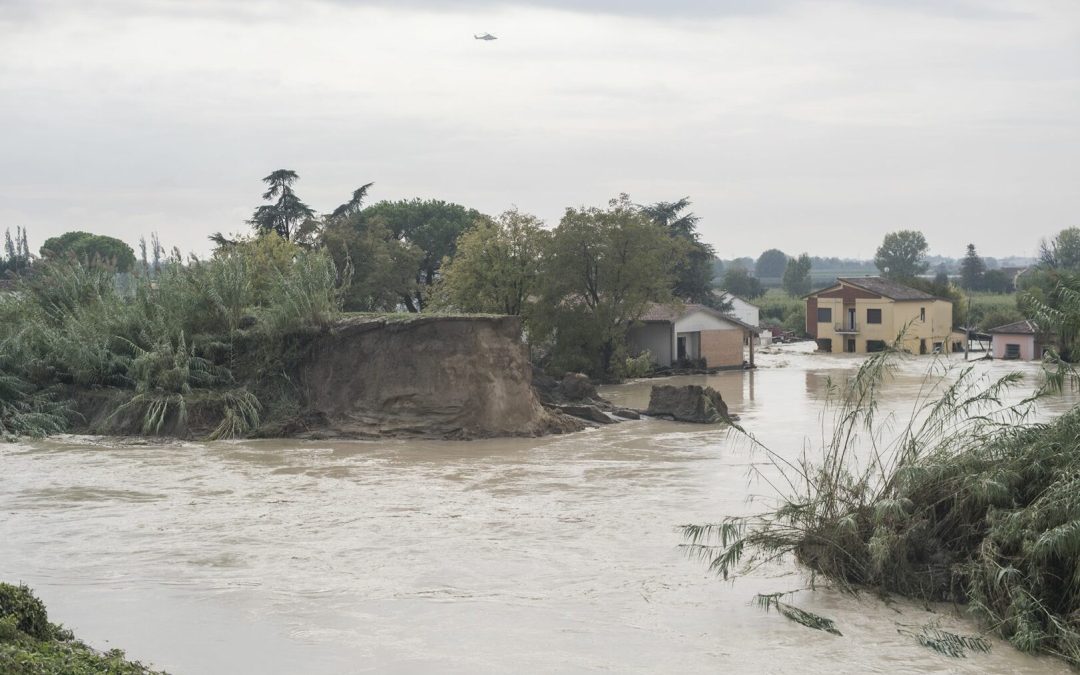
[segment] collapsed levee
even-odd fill
[[[446,438],[475,438],[505,436],[530,436],[579,430],[579,423],[544,409],[532,388],[532,372],[517,316],[423,316],[402,318],[355,316],[342,319],[312,341],[304,359],[296,366],[296,376],[309,422],[302,435],[357,437],[410,435]]]

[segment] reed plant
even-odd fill
[[[809,572],[811,587],[820,577],[847,591],[869,588],[921,599],[962,603],[991,630],[1024,651],[1052,653],[1080,666],[1080,407],[1050,422],[1034,421],[1035,403],[1054,385],[1054,380],[1027,397],[1009,396],[1022,379],[1016,372],[991,380],[973,366],[934,361],[906,419],[884,418],[878,404],[900,359],[910,358],[896,348],[868,357],[847,383],[830,383],[825,418],[832,418],[831,433],[826,434],[819,454],[806,451],[794,459],[763,444],[743,429],[747,439],[766,458],[753,471],[775,492],[764,511],[748,517],[732,517],[713,524],[683,526],[684,549],[727,580],[763,565],[791,558]],[[947,633],[924,632],[920,644],[956,647]],[[895,424],[897,433],[885,435]]]
[[[177,250],[135,278],[71,259],[44,260],[13,294],[0,295],[0,436],[40,435],[65,429],[80,401],[91,394],[111,409],[107,415],[87,415],[89,431],[187,436],[197,427],[215,439],[248,435],[260,425],[265,407],[254,392],[265,391],[278,403],[276,380],[287,367],[281,352],[297,342],[289,336],[321,331],[340,314],[342,289],[347,287],[350,269],[339,271],[324,250],[308,250],[288,242],[266,242],[258,239],[234,244],[206,260],[182,259]],[[278,364],[271,372],[263,372],[267,363]],[[264,387],[265,378],[276,381]]]

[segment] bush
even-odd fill
[[[626,357],[622,375],[627,378],[640,378],[648,376],[652,371],[654,367],[652,354],[647,350],[635,357]]]
[[[965,306],[970,302],[970,310],[967,317],[967,325],[972,326],[984,331],[995,327],[1022,320],[1025,318],[1022,312],[1018,309],[1016,296],[1011,294],[996,294],[981,293],[973,294],[969,298],[962,301]]]
[[[53,636],[53,629],[48,620],[45,606],[32,592],[27,586],[23,585],[16,586],[5,583],[0,583],[0,619],[13,619],[15,628],[31,637],[41,640],[46,640]]]
[[[139,663],[126,660],[123,651],[116,649],[101,653],[75,639],[71,632],[48,622],[45,606],[27,587],[0,583],[0,671],[6,675],[97,675],[104,672],[113,675],[146,675],[154,672]]]
[[[788,331],[800,336],[805,336],[805,321],[806,301],[801,298],[794,298],[779,290],[773,289],[756,301],[760,308],[760,314],[763,325],[780,326],[783,330]]]

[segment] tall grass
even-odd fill
[[[71,412],[67,403],[60,399],[51,391],[38,389],[19,374],[18,356],[14,355],[10,341],[0,342],[0,440],[8,440],[22,436],[39,437],[64,431],[67,427]]]
[[[259,426],[264,406],[251,389],[263,375],[256,367],[237,378],[236,369],[259,361],[251,352],[280,350],[288,334],[321,329],[340,313],[342,288],[348,285],[324,251],[303,249],[291,243],[254,240],[224,249],[208,260],[183,259],[177,251],[133,280],[120,278],[107,268],[66,260],[43,261],[15,293],[0,297],[0,354],[0,425],[0,435],[56,432],[74,417],[72,409],[53,394],[59,386],[81,396],[93,391],[116,404],[94,431],[188,436],[194,427],[204,428],[212,439],[246,435]]]
[[[810,572],[811,586],[819,576],[849,591],[867,587],[923,599],[963,602],[987,627],[1023,650],[1052,653],[1080,666],[1080,408],[1049,423],[1032,422],[1033,405],[1042,391],[1011,404],[1005,395],[1021,380],[1017,373],[993,380],[979,375],[973,366],[950,367],[936,361],[896,437],[883,435],[888,423],[877,405],[901,354],[893,350],[869,357],[849,382],[829,387],[833,426],[816,457],[806,452],[794,461],[748,437],[767,459],[754,471],[775,490],[776,498],[762,514],[682,527],[687,553],[705,561],[720,577],[731,578],[767,563],[792,558]],[[927,633],[924,642],[949,646]]]

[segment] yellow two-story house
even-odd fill
[[[839,278],[836,284],[806,296],[806,330],[817,342],[819,351],[857,353],[882,351],[902,334],[901,347],[909,352],[921,354],[955,351],[962,348],[962,333],[953,332],[952,305],[950,301],[878,276],[858,278]]]

